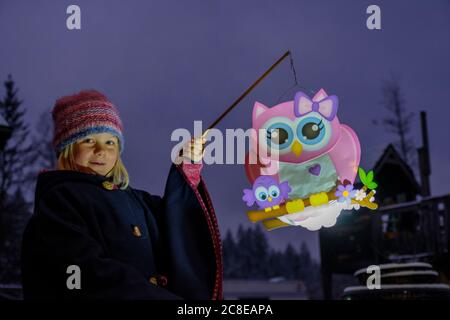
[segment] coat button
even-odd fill
[[[158,278],[159,281],[158,281],[160,285],[165,286],[166,286],[168,282],[167,277],[163,276],[159,276],[159,280]]]
[[[115,184],[111,182],[107,181],[104,181],[102,184],[105,189],[109,190],[113,190],[117,188]]]
[[[167,277],[159,275],[157,275],[149,278],[149,282],[155,285],[160,286],[166,286],[168,282]]]
[[[132,226],[132,231],[133,235],[137,237],[141,237],[142,235],[142,234],[138,226]]]
[[[154,285],[158,285],[156,277],[151,277],[149,280],[149,282],[153,284]]]

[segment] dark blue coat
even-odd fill
[[[179,167],[172,165],[163,198],[133,188],[109,190],[104,187],[105,177],[72,171],[49,171],[40,174],[37,182],[34,213],[25,230],[22,249],[22,270],[24,299],[71,299],[83,298],[92,299],[222,299],[222,270],[220,237],[213,208],[203,180],[196,189],[189,183]],[[68,289],[66,283],[69,276],[66,269],[71,265],[78,265],[81,271],[81,289]]]

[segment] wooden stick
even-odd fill
[[[270,68],[265,71],[263,75],[258,78],[244,93],[238,98],[219,116],[205,131],[202,135],[202,137],[206,137],[210,129],[214,128],[234,107],[251,92],[269,73],[278,65],[288,56],[290,55],[290,51],[286,51]]]

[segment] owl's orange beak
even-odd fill
[[[302,152],[302,148],[303,149],[301,144],[296,140],[295,140],[291,148],[291,150],[298,158],[301,154]]]
[[[269,196],[268,199],[269,202],[272,202],[272,197]]]

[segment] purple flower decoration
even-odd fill
[[[335,194],[338,198],[338,202],[342,203],[345,202],[348,204],[352,203],[351,202],[351,199],[355,197],[356,193],[356,190],[353,190],[353,186],[352,184],[348,184],[346,185],[338,185],[337,189],[335,193]]]

